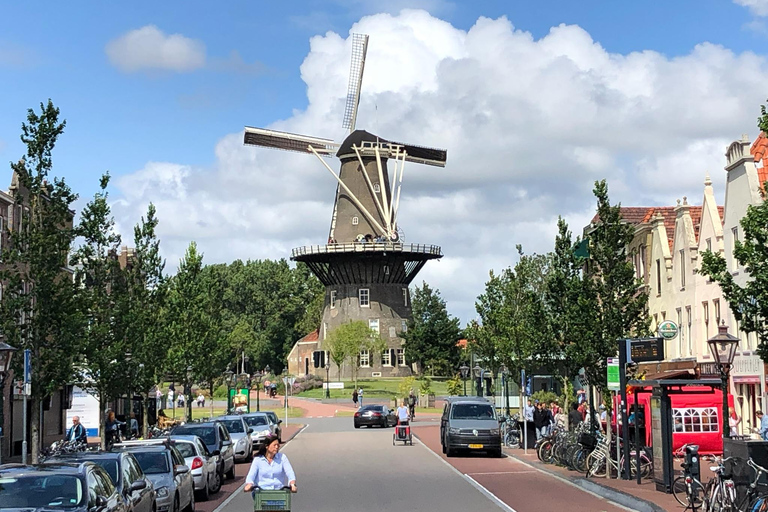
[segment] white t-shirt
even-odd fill
[[[409,417],[409,412],[408,408],[404,406],[400,406],[397,410],[397,414],[399,419],[402,420],[407,420]]]

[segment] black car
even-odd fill
[[[397,418],[393,410],[385,406],[381,405],[371,404],[359,408],[354,415],[354,427],[359,428],[362,426],[370,426],[390,427],[397,424]]]
[[[9,464],[0,466],[0,510],[65,510],[69,512],[85,512],[97,510],[101,512],[127,512],[127,507],[123,498],[118,492],[110,477],[102,467],[92,462],[67,464],[61,463],[43,464],[34,466],[18,464]]]
[[[156,493],[151,482],[145,475],[138,462],[132,454],[125,452],[79,452],[81,453],[64,454],[49,460],[45,463],[60,462],[64,463],[73,462],[84,462],[89,461],[97,464],[105,470],[115,485],[119,494],[124,498],[129,512],[153,512],[155,505]]]
[[[217,466],[222,478],[225,476],[230,479],[235,479],[235,473],[234,448],[229,434],[225,426],[221,423],[217,421],[208,421],[210,422],[190,423],[174,427],[169,434],[174,435],[197,435],[202,439],[211,455],[217,456]]]

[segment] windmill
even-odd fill
[[[399,333],[405,331],[408,319],[412,317],[408,286],[427,260],[442,258],[440,246],[402,243],[399,236],[398,219],[405,162],[445,167],[447,155],[446,150],[387,140],[366,131],[356,129],[359,102],[369,39],[369,35],[353,34],[350,72],[343,124],[349,135],[340,143],[328,139],[246,126],[243,144],[310,154],[316,157],[338,183],[327,244],[293,249],[291,259],[304,262],[327,288],[319,344],[321,348],[328,330],[351,320],[364,320],[387,341],[388,350],[375,359],[372,354],[360,354],[360,367],[396,375],[408,373]],[[336,173],[325,159],[335,156],[341,161],[340,172]],[[308,359],[299,365],[297,373],[309,372]],[[387,163],[391,159],[394,163],[391,178]]]

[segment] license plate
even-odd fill
[[[468,448],[469,447],[471,449],[482,449],[484,445],[482,444],[469,444]]]

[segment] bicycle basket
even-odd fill
[[[267,511],[290,511],[291,507],[291,494],[289,490],[261,490],[256,492],[254,498],[254,512]]]
[[[586,448],[590,449],[594,449],[597,445],[597,439],[594,435],[586,433],[580,433],[578,439],[578,443]]]

